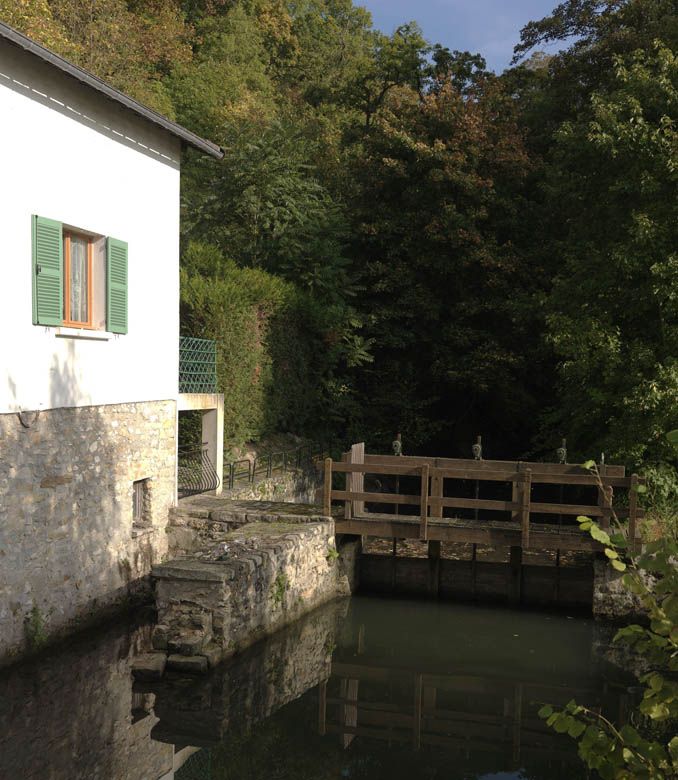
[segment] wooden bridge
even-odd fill
[[[645,516],[638,504],[638,486],[645,481],[636,474],[626,477],[624,465],[599,465],[598,475],[579,465],[552,463],[377,455],[365,454],[364,445],[359,444],[343,455],[341,462],[325,459],[324,486],[324,512],[331,515],[333,503],[343,503],[343,516],[336,518],[336,533],[400,539],[418,539],[431,542],[458,542],[526,550],[602,550],[602,546],[580,530],[575,518],[582,515],[595,519],[604,529],[609,528],[613,516],[628,520],[627,535],[631,549],[640,542],[639,523]],[[389,478],[396,484],[395,492],[365,489],[365,476],[378,480]],[[459,509],[473,512],[472,519],[449,515]],[[335,475],[344,475],[343,489],[335,489]],[[410,493],[399,492],[400,483],[410,486]],[[564,500],[565,493],[573,494],[578,502]],[[469,485],[475,485],[475,497],[468,497]],[[492,498],[480,498],[480,491],[492,493]],[[557,501],[547,500],[550,494],[557,493]],[[373,511],[384,506],[387,512]]]

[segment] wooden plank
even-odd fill
[[[524,550],[529,549],[530,545],[530,513],[531,491],[531,470],[527,469],[524,474],[524,478],[521,489],[521,543]]]
[[[585,474],[572,474],[568,475],[546,474],[533,475],[532,484],[545,484],[587,486],[597,486],[598,480],[595,475]],[[630,483],[630,477],[617,477],[608,475],[602,478],[603,483],[609,485],[616,487],[628,487]]]
[[[484,470],[488,471],[517,470],[517,461],[484,460],[445,458],[440,458],[408,456],[375,455],[365,454],[365,463],[377,465],[392,465],[400,462],[403,466],[416,467],[427,464],[432,468],[444,469],[449,468],[458,468],[472,470]],[[551,474],[566,475],[589,475],[589,471],[576,464],[545,463],[537,462],[524,462],[524,465],[532,470],[534,476]],[[606,476],[615,477],[625,477],[625,466],[607,465],[606,470]]]
[[[416,476],[420,474],[420,466],[404,466],[391,465],[385,466],[346,462],[339,463],[335,462],[333,466],[334,471],[340,473],[356,473],[379,475],[387,475]]]
[[[603,511],[599,506],[591,505],[562,504],[558,503],[543,503],[537,502],[531,504],[531,511],[534,513],[551,514],[577,515],[585,515],[593,517],[602,517]]]
[[[479,462],[474,460],[463,461],[470,465],[465,468],[446,468],[431,467],[430,476],[438,475],[450,479],[515,482],[521,472],[515,468],[509,468],[490,470],[485,467],[475,469],[471,465]],[[357,472],[367,474],[413,476],[420,472],[421,464],[415,465],[408,463],[405,457],[398,457],[393,464],[376,464],[367,460],[363,465],[348,462],[334,463],[333,467],[336,472]],[[532,484],[557,484],[595,487],[598,483],[596,476],[582,471],[582,473],[572,474],[533,474]],[[603,477],[603,483],[618,487],[629,487],[631,478],[610,476]],[[536,465],[517,462],[514,466]],[[646,478],[639,478],[639,484],[643,484]],[[374,456],[365,455],[367,459]]]
[[[413,494],[404,494],[372,493],[366,492],[356,493],[345,491],[334,490],[331,497],[335,500],[344,500],[353,501],[358,499],[375,503],[394,504],[410,504],[415,506],[419,506],[421,502],[421,496]]]
[[[356,472],[349,475],[349,490],[354,493],[359,493],[364,492],[364,473]],[[350,461],[355,464],[360,464],[364,463],[365,453],[365,442],[352,444]],[[360,500],[354,500],[352,507],[352,514],[357,515],[364,512],[364,502]]]
[[[485,481],[494,481],[505,482],[516,481],[519,477],[518,472],[514,469],[493,470],[466,468],[434,468],[431,469],[431,475],[439,475],[446,479],[472,480]],[[469,461],[475,463],[478,461]]]
[[[493,524],[485,522],[475,525],[462,525],[446,519],[444,523],[432,523],[429,518],[427,533],[429,540],[477,544],[499,547],[509,547],[521,544],[521,525],[509,522]],[[415,516],[409,519],[403,516],[387,519],[382,515],[369,519],[365,517],[346,521],[335,519],[336,533],[386,538],[407,539],[420,539],[419,518]],[[530,522],[530,544],[532,550],[556,550],[601,551],[603,547],[588,536],[581,533],[578,528],[563,528],[559,531],[557,525],[546,531],[544,525]]]
[[[485,509],[496,511],[511,511],[521,506],[512,502],[495,500],[481,499],[472,499],[449,497],[441,498],[429,497],[429,505],[433,506],[450,507],[454,508]]]
[[[323,503],[323,514],[327,517],[331,517],[332,484],[332,458],[325,458],[324,482]]]
[[[420,537],[423,541],[428,539],[427,533],[428,517],[429,485],[429,466],[425,464],[421,468],[421,485],[420,508],[420,515],[421,519],[420,530]]]

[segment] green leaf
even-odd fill
[[[647,486],[642,484],[638,484],[640,485],[636,485],[635,489],[638,494],[643,494],[647,493]]]
[[[619,557],[618,553],[614,550],[610,548],[606,548],[604,552],[606,556],[610,559],[615,560],[613,559],[618,559]]]
[[[669,442],[674,448],[678,453],[678,428],[667,433],[666,437]]]
[[[591,537],[595,540],[599,542],[604,545],[609,545],[611,541],[608,533],[601,529],[598,525],[594,523],[591,527],[590,532]]]
[[[538,717],[545,719],[550,717],[553,713],[553,708],[549,705],[543,705],[538,712]]]
[[[577,516],[578,517],[576,519],[578,523],[592,522],[590,518],[586,516]]]
[[[589,470],[593,469],[596,465],[594,460],[587,460],[582,464],[582,468]]]
[[[616,571],[622,572],[626,570],[626,564],[619,560],[611,560],[611,564]]]

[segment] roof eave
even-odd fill
[[[89,72],[72,63],[20,33],[2,22],[0,22],[0,37],[34,55],[103,95],[178,138],[184,143],[217,159],[221,159],[225,153],[218,145],[199,136],[140,103]]]

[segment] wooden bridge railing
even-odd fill
[[[330,515],[332,502],[344,502],[344,521],[358,519],[370,522],[370,513],[364,511],[364,503],[417,506],[419,510],[419,539],[429,540],[429,520],[443,521],[445,508],[511,512],[512,527],[519,525],[521,547],[530,548],[531,519],[533,514],[568,516],[584,515],[598,519],[602,528],[609,528],[613,510],[614,488],[628,491],[628,506],[614,508],[617,518],[628,517],[628,538],[634,545],[638,532],[638,522],[644,515],[637,502],[637,488],[644,480],[635,474],[626,478],[624,466],[604,465],[599,466],[600,483],[597,476],[581,466],[568,464],[373,455],[365,455],[363,449],[355,447],[339,462],[326,458],[324,481],[324,512]],[[532,489],[534,485],[586,486],[599,488],[597,504],[581,504],[536,502],[532,500]],[[470,498],[445,495],[445,480],[470,480],[480,482],[510,483],[512,488],[511,500]],[[421,491],[417,494],[373,492],[364,490],[364,478],[366,474],[378,476],[418,477]],[[345,490],[332,489],[332,475],[340,472],[347,476]]]

